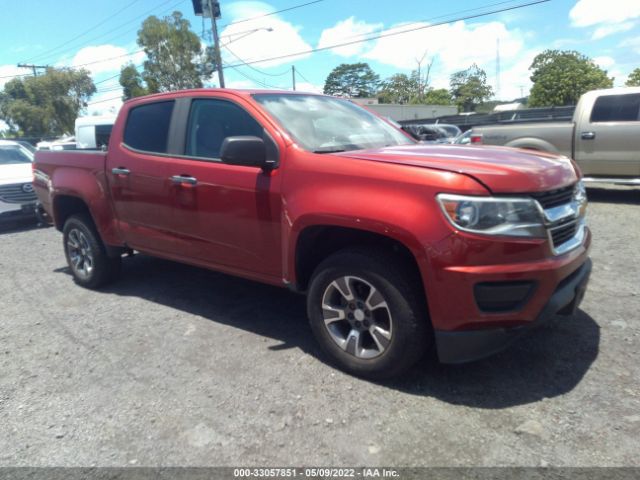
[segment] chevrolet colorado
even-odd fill
[[[501,148],[419,144],[385,120],[348,101],[326,96],[291,92],[200,89],[153,95],[126,101],[115,122],[107,151],[36,152],[34,184],[38,197],[63,237],[64,253],[77,284],[96,289],[116,276],[124,253],[136,251],[236,275],[306,293],[309,320],[315,337],[333,362],[352,374],[373,378],[394,376],[411,366],[432,347],[443,362],[466,362],[494,353],[531,328],[557,313],[572,314],[583,297],[591,269],[588,253],[591,237],[585,222],[586,197],[577,166],[564,156]]]
[[[600,182],[627,185],[640,185],[640,88],[617,88],[613,89],[596,90],[585,93],[577,103],[572,122],[528,123],[520,123],[474,127],[471,136],[472,144],[499,145],[563,154],[576,160],[584,175],[584,181],[588,183]]]

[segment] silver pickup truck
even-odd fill
[[[585,182],[601,182],[632,185],[640,185],[640,88],[617,88],[586,92],[580,99],[571,122],[527,123],[473,127],[471,141],[475,144],[498,145],[557,153],[573,158],[579,165],[585,177]]]

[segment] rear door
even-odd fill
[[[131,107],[128,112],[126,121],[122,131],[113,133],[124,140],[118,145],[112,145],[107,155],[107,168],[106,173],[113,203],[121,232],[127,244],[133,248],[155,252],[170,253],[175,251],[175,241],[172,235],[172,211],[171,186],[168,176],[171,159],[168,155],[172,116],[175,109],[175,100],[164,100],[145,103]]]
[[[633,94],[601,95],[596,99],[591,112],[585,112],[576,127],[576,142],[575,157],[585,175],[616,176],[640,176],[640,93]]]
[[[232,270],[250,272],[277,278],[282,277],[281,248],[281,223],[280,170],[264,171],[258,167],[223,164],[220,159],[221,144],[226,137],[244,135],[263,137],[277,150],[276,144],[258,119],[259,115],[248,102],[242,105],[231,96],[191,98],[189,110],[184,112],[184,155],[175,157],[169,167],[168,176],[174,179],[172,187],[176,235],[183,244],[182,255],[198,262],[228,267]]]

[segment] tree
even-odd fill
[[[129,98],[143,94],[177,90],[191,88],[199,88],[203,86],[203,81],[210,77],[213,71],[210,48],[202,47],[199,37],[190,28],[190,22],[184,18],[180,12],[176,11],[171,15],[160,19],[155,16],[147,17],[138,33],[137,44],[142,47],[147,57],[141,74],[134,73],[135,67],[131,65],[124,67],[121,71],[120,82],[124,89],[124,97]]]
[[[0,118],[6,122],[11,132],[31,136],[55,136],[72,132],[74,128],[75,120],[80,112],[85,108],[88,100],[96,90],[87,70],[75,70],[67,68],[48,68],[43,75],[23,78],[16,78],[5,84],[4,90],[0,95]]]
[[[147,89],[143,84],[142,76],[135,66],[132,64],[128,64],[122,68],[120,73],[119,82],[123,88],[123,100],[127,100],[136,97],[145,95],[149,93]]]
[[[419,86],[414,77],[410,77],[405,74],[399,73],[391,76],[381,84],[381,89],[378,94],[380,103],[407,104],[417,95]]]
[[[640,68],[636,68],[636,69],[632,71],[629,75],[625,85],[629,87],[640,86]]]
[[[452,105],[452,98],[450,93],[446,89],[442,88],[440,89],[429,89],[425,95],[422,103],[426,104],[435,105]]]
[[[476,106],[488,99],[493,95],[493,90],[487,83],[486,72],[475,64],[465,70],[459,71],[450,76],[450,92],[451,96],[460,109],[466,112],[474,111]]]
[[[354,97],[370,97],[374,96],[378,88],[379,82],[379,76],[375,74],[367,63],[356,63],[354,64],[342,64],[332,70],[326,79],[324,89],[325,94],[351,98]]]
[[[532,72],[530,79],[533,83],[529,99],[529,107],[575,105],[582,94],[588,91],[600,88],[609,88],[613,86],[613,78],[609,78],[606,71],[597,66],[591,59],[575,51],[545,50],[534,58],[533,62],[529,68]]]

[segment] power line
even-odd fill
[[[418,27],[397,32],[392,32],[384,33],[367,38],[325,46],[289,54],[255,60],[246,61],[241,64],[229,65],[229,67],[233,67],[242,65],[246,65],[287,58],[328,50],[339,47],[351,45],[381,38],[389,37],[420,30],[431,28],[450,23],[465,20],[473,19],[522,8],[548,2],[552,0],[537,0],[514,6],[477,14],[464,16],[431,24],[427,25],[423,25]]]
[[[290,74],[289,73],[289,69],[281,73],[277,73],[277,74],[265,72],[245,63],[244,60],[231,50],[227,45],[223,45],[224,48],[235,57],[238,61],[242,62],[242,65],[246,66],[250,68],[260,74],[275,77],[277,77]]]
[[[282,89],[284,89],[281,87],[268,84],[266,82],[260,81],[246,74],[237,68],[237,67],[229,65],[224,65],[225,68],[232,68],[239,74],[249,80],[265,88]]]
[[[319,3],[325,0],[315,0],[306,3],[295,5],[291,7],[268,13],[252,17],[242,19],[232,22],[225,24],[219,28],[225,28],[228,26],[249,21],[265,17],[292,10]]]
[[[402,24],[394,27],[373,29],[372,31],[364,33],[351,35],[343,38],[344,39],[356,38],[382,32],[389,32],[408,27],[412,25],[423,24],[426,22],[430,22],[435,20],[448,17],[454,15],[462,14],[494,7],[507,4],[513,4],[519,0],[507,0],[472,8],[464,9],[433,17],[421,20],[414,21]]]
[[[138,0],[133,0],[125,6],[106,18],[87,30],[79,34],[71,39],[66,41],[59,45],[26,60],[25,62],[32,60],[34,58],[38,58],[51,52],[59,49],[60,47],[65,46],[72,42],[93,31],[103,25],[109,20],[119,14],[123,11],[135,4]]]
[[[120,96],[116,97],[109,98],[87,103],[86,106],[88,106],[106,102],[120,99],[121,101],[122,97]]]
[[[88,43],[102,38],[109,34],[122,28],[157,10],[159,8],[171,2],[173,0],[165,0],[160,4],[152,8],[124,23],[103,33],[90,38],[85,41],[88,47]],[[63,55],[68,52],[79,47],[73,47],[70,49],[66,49],[62,51],[57,53],[56,55]],[[171,6],[169,9],[170,10],[176,7],[187,0],[180,0],[180,1]],[[58,48],[52,49],[47,52],[48,53],[59,50],[60,46]],[[32,58],[39,58],[45,55],[44,53]],[[128,33],[129,31],[124,33]],[[121,34],[117,35],[120,36]]]
[[[313,89],[314,90],[319,93],[325,93],[320,89],[318,88],[301,73],[298,67],[295,68],[295,73],[308,83]]]

